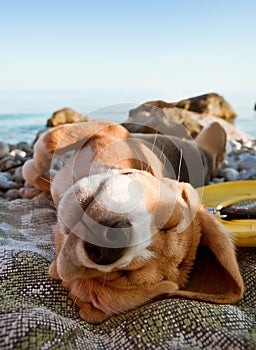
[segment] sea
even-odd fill
[[[33,142],[38,132],[46,129],[47,120],[52,116],[52,112],[33,113],[30,112],[26,113],[0,113],[0,140],[12,144],[16,144],[22,141],[25,141],[29,143]],[[129,110],[137,106],[133,104],[118,104],[98,109],[92,112],[82,113],[91,117],[95,120],[105,120],[117,122],[119,123],[127,120],[129,114]],[[256,138],[256,112],[252,105],[241,105],[235,109],[237,116],[235,122],[235,126]]]

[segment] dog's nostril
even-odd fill
[[[101,248],[96,246],[94,246],[92,245],[88,251],[90,259],[95,262],[100,261],[101,261],[103,257]]]
[[[90,260],[100,265],[107,265],[113,263],[122,257],[124,254],[131,241],[132,233],[132,228],[129,222],[116,222],[113,226],[109,227],[105,227],[105,229],[101,234],[99,231],[98,235],[93,234],[93,240],[89,242],[85,241],[84,244],[84,248]]]
[[[107,265],[115,262],[116,261],[123,255],[126,248],[109,248],[97,246],[87,242],[85,242],[84,245],[86,251],[90,260],[97,264],[102,265]]]

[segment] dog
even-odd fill
[[[50,193],[57,208],[58,218],[55,231],[56,259],[50,264],[49,273],[53,279],[61,280],[63,286],[69,290],[70,296],[78,306],[80,315],[86,321],[92,323],[101,323],[112,315],[126,312],[154,300],[166,297],[181,297],[217,303],[234,303],[242,298],[244,290],[243,282],[236,259],[234,244],[230,234],[219,221],[201,204],[199,196],[194,187],[187,182],[182,182],[182,173],[177,180],[166,176],[166,162],[152,148],[156,142],[163,143],[160,135],[158,140],[154,134],[150,146],[145,138],[133,136],[121,125],[109,122],[90,121],[85,123],[67,124],[56,127],[42,134],[34,146],[34,157],[23,165],[23,176],[27,182]],[[197,139],[199,149],[206,153],[210,161],[212,174],[216,171],[217,164],[223,157],[225,138],[220,126],[215,124],[206,129]],[[53,159],[58,160],[66,153],[74,152],[59,171],[52,170]],[[207,143],[211,138],[214,142],[211,148]]]

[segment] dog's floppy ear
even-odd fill
[[[217,303],[233,303],[241,299],[244,291],[244,286],[235,255],[235,248],[231,237],[231,233],[225,228],[217,218],[201,205],[197,210],[197,219],[199,222],[201,233],[200,243],[198,247],[195,261],[186,285],[174,294],[189,298]]]

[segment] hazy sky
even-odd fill
[[[100,104],[143,101],[154,98],[162,98],[171,101],[206,92],[215,91],[230,99],[239,96],[256,99],[256,0],[176,0],[136,0],[120,1],[106,0],[60,0],[0,0],[0,43],[1,47],[0,70],[0,102],[5,110],[8,103],[22,107],[22,103],[36,105],[38,109],[44,108],[43,104],[48,101],[50,109],[55,100],[73,102],[88,98]]]

